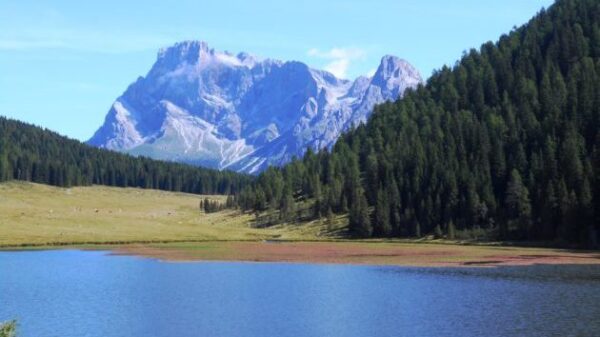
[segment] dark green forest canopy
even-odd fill
[[[255,183],[242,191],[239,201],[244,208],[260,210],[279,208],[284,219],[290,207],[290,200],[314,199],[315,217],[332,212],[349,214],[351,229],[356,236],[415,236],[443,232],[452,235],[457,230],[485,229],[499,239],[548,240],[582,243],[596,240],[599,231],[600,108],[600,0],[559,0],[552,7],[537,14],[529,23],[501,37],[497,43],[487,42],[478,50],[469,50],[453,68],[444,67],[432,75],[427,84],[407,93],[403,99],[378,106],[366,125],[361,125],[341,137],[330,152],[307,153],[302,160],[296,160],[281,169],[271,168],[260,175]]]
[[[132,156],[89,146],[51,131],[18,121],[0,117],[0,182],[12,179],[29,181],[65,187],[96,184],[123,187],[139,187],[202,194],[235,194],[252,181],[252,177],[231,172],[200,168],[182,164],[153,160],[148,158]]]

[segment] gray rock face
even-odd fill
[[[360,77],[353,81],[337,78],[329,72],[313,69],[302,63],[293,61],[287,62],[268,59],[262,60],[245,53],[235,55],[210,49],[205,42],[187,41],[159,51],[157,60],[146,77],[140,77],[114,102],[102,125],[87,143],[95,146],[165,160],[184,162],[191,164],[250,173],[257,173],[270,165],[282,165],[295,156],[302,156],[308,146],[316,150],[333,145],[340,133],[366,120],[375,104],[399,98],[406,89],[416,87],[422,80],[418,71],[407,62],[393,56],[384,56],[373,78]]]

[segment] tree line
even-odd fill
[[[0,182],[14,179],[65,187],[97,184],[110,186],[147,188],[201,194],[235,194],[252,181],[252,177],[228,171],[221,171],[195,167],[183,164],[154,160],[144,157],[136,157],[103,149],[99,149],[68,138],[51,131],[18,121],[0,117]]]
[[[315,218],[331,213],[348,214],[351,234],[361,237],[400,237],[433,234],[452,236],[470,231],[505,240],[542,240],[575,243],[593,243],[598,237],[600,218],[600,2],[596,0],[560,0],[547,10],[542,10],[527,24],[504,35],[495,43],[485,43],[477,50],[470,50],[452,67],[444,67],[434,73],[425,86],[406,92],[403,99],[377,106],[369,121],[342,135],[330,151],[313,152],[309,150],[302,159],[297,159],[282,168],[269,168],[239,193],[238,202],[243,209],[258,211],[278,210],[282,221],[299,205],[310,199]]]

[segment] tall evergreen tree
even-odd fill
[[[517,170],[513,168],[506,191],[506,198],[505,202],[507,210],[507,216],[509,220],[516,222],[519,231],[523,234],[528,233],[531,223],[531,206],[529,198],[529,193],[527,189],[523,184],[521,176]]]
[[[373,232],[377,235],[382,236],[387,236],[391,235],[392,231],[390,220],[390,209],[387,194],[380,188],[377,192],[377,197],[375,208],[375,220]]]
[[[371,237],[373,230],[369,213],[368,209],[368,205],[366,197],[363,191],[360,188],[356,193],[356,195],[353,199],[355,200],[352,205],[350,209],[349,218],[349,224],[351,232],[360,237]]]

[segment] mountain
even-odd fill
[[[547,10],[542,10],[525,25],[501,36],[496,43],[490,42],[469,51],[452,67],[444,67],[434,73],[425,85],[406,94],[402,99],[377,106],[367,123],[342,135],[330,152],[311,153],[280,168],[270,168],[261,174],[254,184],[242,192],[239,201],[243,208],[261,211],[280,205],[279,221],[293,222],[297,217],[348,214],[350,234],[363,237],[418,237],[426,235],[445,236],[451,239],[540,240],[549,243],[599,247],[600,238],[600,0],[559,0]],[[273,216],[264,223],[274,224]]]
[[[165,162],[142,157],[137,157],[104,149],[99,149],[39,127],[0,116],[0,182],[13,179],[66,187],[72,186],[101,185],[124,187],[135,187],[201,194],[236,194],[253,180],[252,176],[226,171],[196,167],[179,163]]]
[[[159,51],[156,62],[146,76],[138,78],[112,105],[103,124],[87,143],[95,146],[155,158],[221,169],[228,169],[255,174],[269,165],[282,165],[296,156],[302,156],[307,147],[318,149],[331,146],[342,132],[366,120],[375,104],[400,97],[407,88],[414,88],[423,81],[417,70],[405,61],[393,56],[384,56],[373,78],[360,77],[353,81],[337,78],[329,72],[313,69],[300,62],[260,59],[246,53],[233,54],[216,51],[202,41],[187,41]]]

